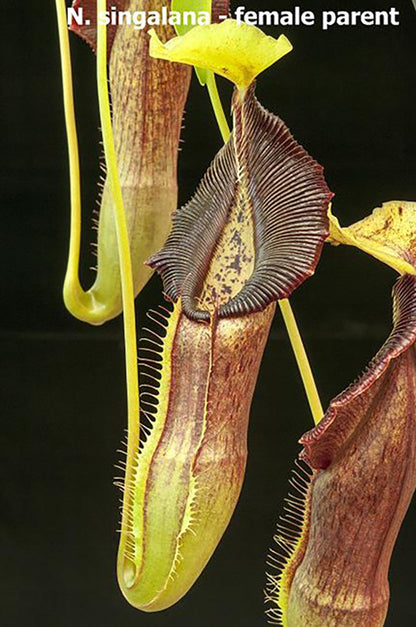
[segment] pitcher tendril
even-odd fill
[[[143,262],[163,244],[169,232],[170,215],[177,205],[177,164],[180,130],[190,76],[189,68],[164,64],[148,57],[147,33],[124,27],[109,26],[107,54],[112,103],[112,126],[131,252],[134,294],[138,295],[151,276],[153,271]],[[72,73],[65,11],[65,7],[57,0],[58,17],[63,76],[65,112],[70,164],[71,196],[71,228],[69,257],[64,286],[64,300],[67,308],[76,318],[94,325],[102,324],[120,314],[122,309],[121,282],[112,192],[108,176],[101,190],[96,243],[97,266],[94,282],[86,292],[79,282],[81,227],[80,172],[72,84]],[[73,22],[70,29],[84,39],[96,50],[98,21],[95,0],[77,0],[85,18],[83,26]],[[136,80],[137,67],[147,76],[146,82]],[[125,5],[125,0],[114,0],[115,8],[120,9]],[[143,0],[131,0],[130,6],[139,8]],[[167,26],[160,31],[169,35],[174,30]],[[165,141],[159,141],[162,128]],[[162,5],[163,0],[154,0],[156,5]]]

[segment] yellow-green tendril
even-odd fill
[[[280,309],[286,326],[287,331],[300,373],[311,411],[315,424],[318,424],[323,417],[324,413],[314,377],[302,339],[292,308],[288,299],[279,300]]]
[[[74,105],[72,72],[70,50],[66,13],[66,8],[64,0],[56,0],[56,6],[58,25],[62,76],[65,119],[67,134],[70,179],[70,193],[71,213],[70,242],[68,262],[64,285],[64,301],[70,311],[77,312],[77,317],[85,320],[93,318],[99,318],[99,305],[93,302],[91,295],[83,290],[80,284],[78,272],[80,255],[81,229],[81,196],[80,177],[79,154]]]
[[[107,67],[107,34],[106,27],[97,20],[98,27],[97,36],[97,75],[98,97],[103,140],[108,177],[113,200],[120,268],[123,308],[123,316],[125,343],[125,355],[127,390],[128,416],[128,456],[132,457],[138,449],[140,428],[139,423],[139,397],[137,363],[137,344],[134,299],[133,279],[129,241],[122,194],[119,180],[112,128],[108,88]],[[98,14],[106,11],[106,0],[97,0],[97,7]],[[127,508],[123,507],[122,533],[126,531],[125,513]],[[127,485],[130,480],[128,466],[125,479]]]
[[[209,94],[210,98],[216,118],[219,129],[224,142],[225,144],[230,134],[230,131],[223,108],[220,99],[217,86],[215,74],[211,71],[207,71],[207,80],[206,84]]]
[[[67,269],[64,282],[63,295],[66,307],[74,316],[83,321],[98,325],[104,323],[108,318],[108,306],[106,302],[98,300],[92,290],[84,291],[79,280],[79,270],[81,239],[81,193],[79,152],[74,103],[72,70],[70,48],[67,23],[65,0],[56,0],[56,5],[62,74],[64,108],[69,160],[70,186],[71,219],[70,230],[70,242]]]
[[[292,308],[288,299],[282,299],[278,301],[280,308],[302,380],[314,422],[318,425],[324,414],[316,384],[310,364]],[[208,78],[207,85],[212,105],[217,121],[224,143],[227,141],[230,135],[230,131],[218,92],[214,73],[210,72]]]

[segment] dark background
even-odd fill
[[[2,264],[1,321],[3,415],[0,434],[2,460],[0,538],[1,569],[0,624],[6,626],[152,627],[208,625],[252,627],[265,624],[263,613],[264,560],[287,487],[299,435],[311,426],[307,406],[279,314],[275,321],[261,371],[252,411],[247,478],[236,514],[214,557],[188,596],[173,609],[158,615],[145,615],[129,607],[119,594],[114,574],[117,537],[119,495],[111,483],[126,419],[121,321],[117,320],[95,329],[72,319],[62,305],[61,292],[67,255],[69,226],[68,176],[54,2],[39,0],[2,6],[1,68],[2,112],[1,196],[3,213],[0,252]],[[285,120],[298,140],[325,166],[328,183],[335,193],[334,211],[344,225],[359,219],[382,202],[393,199],[416,200],[414,159],[416,83],[415,79],[416,15],[410,0],[393,3],[401,12],[401,27],[371,28],[273,28],[271,34],[286,33],[295,50],[260,78],[257,93],[262,103]],[[391,312],[390,293],[395,277],[394,272],[356,250],[326,247],[316,276],[304,284],[291,299],[306,340],[324,404],[361,372],[389,332]],[[86,285],[91,281],[91,216],[97,196],[99,141],[93,56],[86,45],[72,37],[82,161],[85,236],[83,277]],[[180,165],[181,203],[187,199],[221,143],[206,95],[194,81],[187,109]],[[390,577],[392,596],[388,627],[411,627],[415,622],[416,509],[407,516],[394,555]],[[305,9],[389,9],[387,1],[350,2],[313,2],[301,6]],[[145,311],[162,300],[159,278],[154,278],[138,300],[138,320],[142,325]],[[290,9],[297,3],[250,0],[246,8]],[[224,98],[230,94],[229,87],[221,82]]]

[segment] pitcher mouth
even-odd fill
[[[147,262],[161,274],[167,296],[175,302],[181,297],[184,311],[190,319],[207,322],[215,309],[218,318],[239,316],[264,310],[271,302],[288,297],[315,269],[328,231],[328,206],[332,195],[325,182],[322,169],[294,139],[281,119],[266,111],[256,100],[254,83],[244,92],[236,91],[233,101],[234,129],[229,140],[212,163],[192,200],[174,214],[172,231],[164,247]]]

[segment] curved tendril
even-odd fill
[[[83,321],[98,325],[104,323],[108,318],[108,308],[106,303],[98,300],[92,292],[83,290],[79,280],[79,272],[81,237],[81,198],[80,165],[74,101],[71,57],[66,12],[65,0],[56,0],[56,5],[62,74],[64,108],[69,160],[71,211],[70,240],[67,268],[64,283],[63,293],[65,305],[72,315]]]
[[[80,251],[81,245],[81,196],[80,163],[73,90],[72,69],[65,0],[55,0],[57,15],[62,75],[64,109],[68,149],[70,181],[70,192],[71,216],[69,253],[63,291],[65,305],[72,315],[81,320],[96,325],[102,324],[112,317],[110,304],[98,298],[93,288],[86,291],[82,288],[79,278]],[[102,103],[109,100],[107,83],[97,77],[101,94],[99,93]],[[103,121],[106,116],[102,106],[100,104],[100,115],[104,133]],[[109,150],[108,134],[113,128],[108,128],[107,133],[107,147],[105,151]],[[109,155],[105,154],[106,163],[109,167]],[[113,196],[117,195],[113,186]],[[109,111],[108,116],[111,125],[111,119]],[[107,98],[103,95],[105,90]],[[106,50],[106,42],[103,46]],[[116,168],[115,162],[112,167]]]
[[[281,299],[278,302],[297,364],[300,373],[314,423],[318,424],[324,416],[324,412],[316,384],[304,344],[289,299]],[[230,131],[218,91],[214,72],[209,71],[207,75],[207,87],[211,102],[224,143],[228,141],[230,135]]]
[[[81,194],[79,152],[74,104],[72,70],[70,49],[66,13],[65,0],[56,0],[56,5],[62,74],[64,110],[67,136],[70,178],[71,218],[69,255],[64,285],[64,301],[69,310],[81,319],[88,320],[97,316],[97,304],[92,301],[89,294],[82,289],[79,279],[79,269],[81,234]]]

